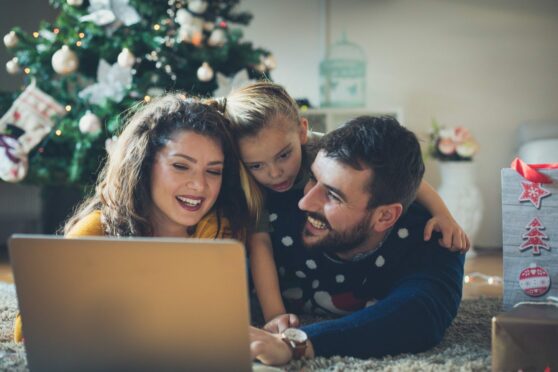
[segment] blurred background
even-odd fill
[[[250,79],[259,71],[286,87],[293,97],[302,100],[302,110],[310,115],[323,114],[329,122],[318,129],[329,130],[337,125],[336,119],[360,113],[386,113],[395,115],[421,138],[427,154],[433,120],[449,127],[466,127],[479,145],[471,162],[474,169],[472,185],[479,189],[482,211],[473,243],[480,249],[499,250],[502,246],[500,170],[509,165],[518,151],[518,128],[525,123],[548,123],[558,126],[558,42],[558,2],[541,0],[472,0],[466,1],[444,0],[380,0],[376,1],[354,0],[241,0],[237,10],[253,14],[253,20],[242,27],[243,39],[253,43],[255,57],[268,57],[267,67],[261,70],[247,62]],[[41,232],[53,217],[44,215],[44,192],[41,184],[29,185],[25,181],[16,183],[0,182],[0,240],[3,244],[13,232]],[[38,31],[41,19],[53,23],[60,11],[51,7],[47,1],[20,0],[16,2],[5,1],[0,17],[0,35],[6,35],[15,25],[30,33]],[[9,74],[3,67],[0,71],[0,91],[15,92],[27,84],[24,74]],[[426,179],[436,188],[442,181],[437,158],[426,157],[427,168]],[[0,46],[0,62],[7,63],[14,55]],[[212,75],[206,90],[209,94],[219,86]],[[347,94],[334,89],[347,85]],[[241,67],[227,74],[231,80]],[[227,29],[238,27],[234,22],[228,22]],[[108,62],[115,63],[115,56]]]

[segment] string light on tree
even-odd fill
[[[83,4],[83,0],[67,0],[67,4],[71,6],[78,7],[82,5]]]
[[[19,40],[18,36],[17,35],[14,31],[11,31],[5,35],[3,39],[3,41],[6,47],[8,48],[12,48],[16,46],[18,44]]]
[[[136,58],[134,54],[127,48],[123,48],[121,52],[119,54],[117,58],[118,65],[122,67],[124,67],[131,68],[135,63]]]
[[[203,62],[201,66],[198,68],[197,72],[197,76],[199,80],[203,82],[207,82],[213,79],[214,73],[213,69],[211,67],[207,62]]]
[[[17,57],[14,57],[6,63],[6,69],[9,74],[14,75],[20,72],[21,70],[18,59]]]
[[[75,52],[74,52],[66,45],[65,45],[53,54],[52,59],[52,66],[55,72],[61,75],[67,75],[72,73],[77,70],[79,64],[79,60]]]

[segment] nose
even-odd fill
[[[197,172],[187,181],[187,186],[193,190],[198,191],[203,191],[205,188],[207,184],[206,176],[205,176],[204,172]]]
[[[272,179],[276,179],[282,176],[283,172],[282,168],[276,165],[273,164],[269,166],[269,177]]]
[[[301,210],[309,212],[317,212],[322,210],[323,204],[323,198],[322,196],[323,192],[320,186],[317,184],[308,183],[305,188],[305,194],[299,202],[298,205]]]

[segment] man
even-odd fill
[[[282,365],[294,358],[339,355],[365,358],[426,350],[437,344],[455,316],[461,299],[463,271],[463,256],[439,246],[438,239],[423,240],[423,231],[429,216],[424,208],[412,203],[424,172],[424,166],[417,137],[392,118],[359,117],[323,137],[319,145],[319,151],[311,167],[310,178],[298,205],[301,211],[295,210],[294,203],[282,202],[269,207],[274,232],[272,237],[283,297],[289,312],[337,315],[343,316],[279,333],[273,333],[251,328],[251,349],[253,357],[267,364]],[[295,190],[291,195],[292,199],[301,197]]]

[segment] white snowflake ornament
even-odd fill
[[[122,101],[132,82],[132,76],[131,69],[126,67],[122,67],[117,63],[111,65],[102,59],[99,64],[97,72],[97,83],[87,87],[79,92],[79,97],[86,100],[90,103],[100,105],[107,99],[117,103]]]
[[[235,90],[239,89],[256,81],[249,79],[248,71],[246,69],[242,69],[236,73],[233,77],[228,77],[222,73],[218,72],[216,77],[217,81],[218,87],[213,93],[213,97],[226,97],[230,93]]]

